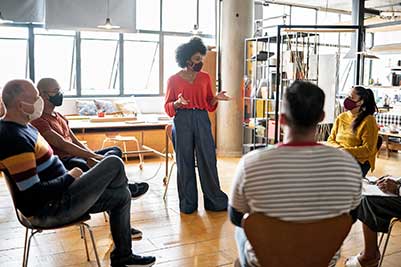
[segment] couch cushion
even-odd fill
[[[76,100],[76,104],[77,112],[79,115],[86,115],[84,116],[92,115],[96,115],[97,113],[97,109],[94,101],[92,100]]]

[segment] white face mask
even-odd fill
[[[33,113],[29,113],[23,112],[27,115],[28,115],[30,121],[34,120],[41,117],[44,107],[44,102],[42,98],[40,96],[35,102],[34,104],[30,104],[24,101],[21,101],[26,104],[31,105],[35,108],[34,109]]]

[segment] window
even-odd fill
[[[21,79],[29,77],[28,66],[28,32],[27,28],[13,27],[0,27],[0,57],[1,61],[0,68],[0,87],[3,87],[9,80],[14,79]]]
[[[290,15],[290,10],[289,6],[269,4],[268,6],[263,6],[263,19],[269,19],[265,21],[263,21],[263,27],[268,27],[273,25],[282,24],[289,24],[290,21],[289,16],[285,18],[281,17],[280,18],[270,19],[273,17],[281,16],[286,15]],[[277,35],[277,30],[276,26],[271,28],[265,28],[263,31],[264,36],[265,34],[273,36]]]
[[[163,0],[163,31],[184,32],[190,32],[193,28],[196,23],[196,0]]]
[[[164,41],[164,81],[163,92],[167,91],[166,90],[167,85],[167,81],[169,77],[176,73],[180,70],[180,68],[177,64],[175,58],[175,51],[178,46],[183,43],[187,42],[190,38],[191,37],[173,36],[165,36]]]
[[[43,29],[35,29],[35,80],[38,81],[42,78],[48,77],[56,79],[66,95],[76,95],[76,74],[75,59],[76,55],[75,42],[75,32],[71,31],[47,31]]]
[[[150,30],[159,31],[160,29],[160,0],[137,0],[136,5],[136,18],[137,26],[136,24],[137,29],[144,30]]]
[[[159,39],[159,35],[153,34],[124,34],[124,94],[159,94],[159,52],[160,46]]]
[[[315,25],[316,23],[316,13],[317,11],[313,9],[301,8],[296,7],[292,7],[291,10],[291,24],[296,25]]]
[[[210,34],[215,35],[216,24],[216,4],[214,0],[199,0],[199,30],[204,34]]]
[[[118,74],[119,58],[118,33],[86,32],[81,32],[81,81],[82,95],[115,95],[119,94],[119,78]]]

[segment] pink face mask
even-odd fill
[[[354,101],[348,97],[344,100],[344,108],[347,110],[352,110],[357,107],[358,107],[358,103],[357,105],[358,102]]]

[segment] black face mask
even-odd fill
[[[202,60],[201,62],[194,64],[192,64],[191,69],[196,72],[198,72],[202,69],[203,65],[203,64]]]
[[[55,106],[61,106],[63,102],[63,94],[59,92],[57,94],[53,96],[49,96],[49,101]]]

